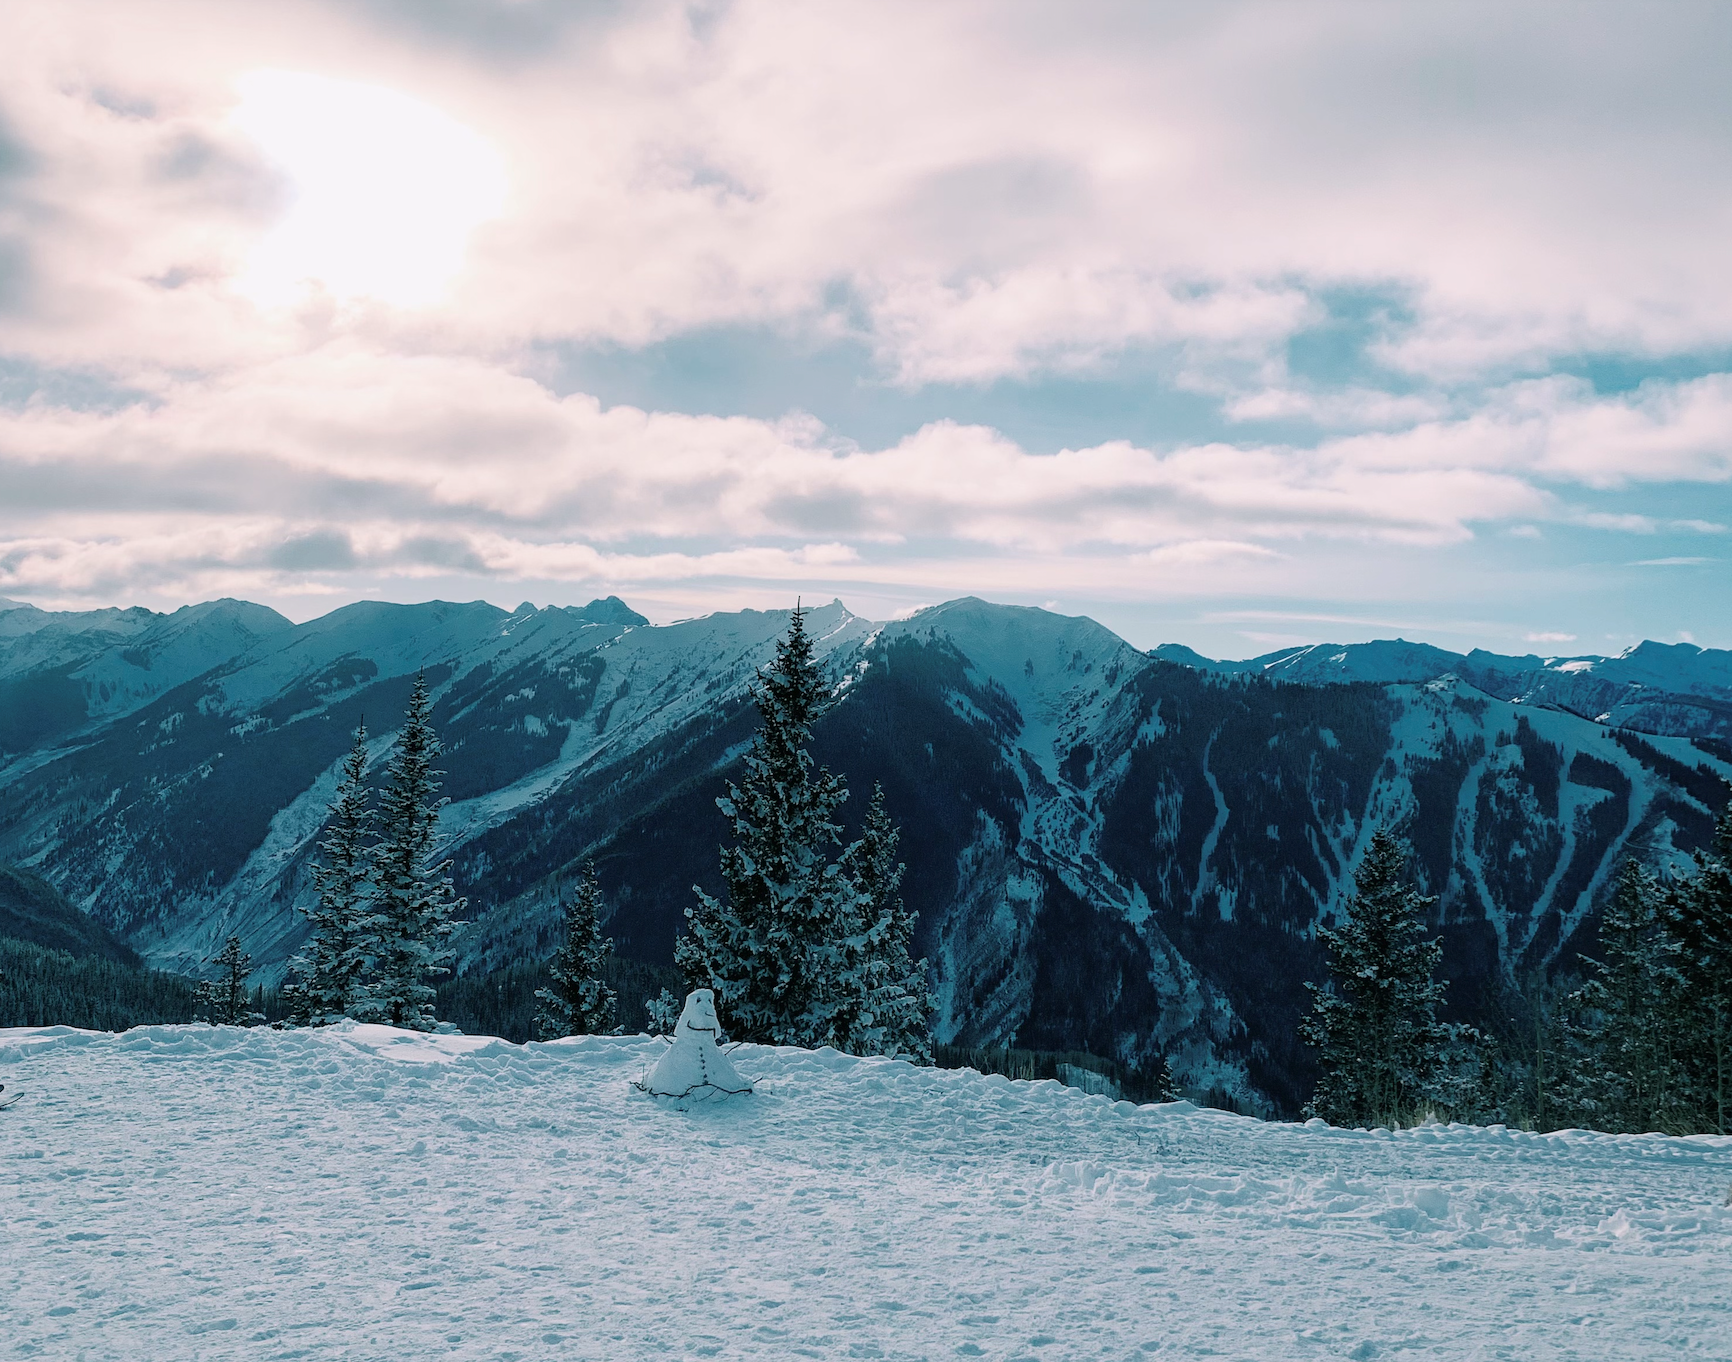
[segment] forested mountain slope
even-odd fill
[[[1409,838],[1446,942],[1452,1008],[1470,1016],[1499,974],[1546,966],[1577,948],[1611,871],[1626,849],[1664,867],[1704,842],[1732,775],[1716,726],[1715,655],[1683,657],[1675,693],[1650,683],[1674,655],[1603,660],[1571,673],[1541,664],[1539,680],[1587,675],[1640,697],[1626,712],[1666,714],[1684,734],[1637,736],[1556,706],[1539,686],[1483,689],[1452,654],[1357,655],[1372,679],[1305,683],[1273,679],[1298,670],[1147,656],[1089,620],[962,599],[880,626],[833,604],[809,612],[809,627],[838,684],[838,702],[817,728],[816,756],[849,779],[851,831],[878,781],[903,831],[907,894],[937,976],[940,1040],[1094,1050],[1132,1063],[1164,1050],[1184,1082],[1241,1089],[1291,1110],[1308,1081],[1308,1059],[1293,1037],[1306,979],[1322,977],[1316,937],[1372,828],[1387,821]],[[716,851],[727,830],[714,804],[756,724],[747,687],[787,624],[787,612],[738,612],[655,628],[613,598],[581,609],[356,604],[303,625],[263,631],[246,647],[116,715],[51,728],[0,771],[0,857],[30,865],[159,965],[196,970],[232,931],[272,975],[301,940],[311,856],[353,727],[365,718],[379,767],[418,668],[433,682],[449,804],[440,821],[470,921],[457,938],[463,964],[482,969],[546,955],[554,939],[553,885],[585,855],[597,857],[621,954],[667,961],[695,881],[716,890]],[[114,665],[118,642],[79,661],[84,676]]]
[[[0,863],[0,936],[80,957],[94,957],[137,965],[140,957],[109,930],[67,900],[50,882],[33,872]]]

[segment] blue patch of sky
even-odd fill
[[[866,318],[841,297],[826,300],[826,312],[850,322],[850,333],[839,337],[801,328],[721,326],[689,332],[640,348],[592,344],[550,344],[553,386],[563,394],[582,390],[608,405],[773,420],[798,410],[813,415],[834,433],[868,448],[884,448],[938,419],[990,426],[1037,455],[1121,440],[1156,449],[1214,441],[1311,444],[1324,432],[1307,419],[1229,420],[1221,393],[1178,381],[1187,359],[1176,345],[1132,344],[1074,371],[1048,366],[1028,375],[980,383],[931,382],[915,387],[896,384],[865,338]],[[1427,386],[1422,379],[1379,366],[1371,350],[1412,323],[1413,311],[1403,289],[1393,288],[1330,289],[1318,294],[1324,316],[1288,341],[1284,359],[1293,386],[1321,393],[1354,386],[1403,395]],[[1232,391],[1236,380],[1225,372],[1216,387]]]
[[[22,359],[0,356],[0,406],[18,410],[32,403],[92,412],[112,412],[150,399],[147,393],[117,384],[98,374],[85,370],[44,366]]]
[[[558,391],[591,393],[607,406],[627,404],[645,409],[775,420],[797,410],[813,415],[835,434],[872,449],[888,447],[930,423],[942,420],[991,426],[1033,453],[1048,453],[1122,439],[1157,447],[1228,437],[1216,398],[1176,388],[1168,377],[1174,356],[1151,347],[1127,350],[1097,371],[1000,380],[983,384],[933,383],[910,389],[891,382],[865,342],[852,338],[815,338],[768,328],[722,327],[688,333],[638,349],[596,345],[551,347],[557,367],[553,382]]]
[[[1584,488],[1573,484],[1553,487],[1560,501],[1575,509],[1598,515],[1646,517],[1653,525],[1648,532],[1562,525],[1545,527],[1547,531],[1582,528],[1585,533],[1604,536],[1610,553],[1623,551],[1613,545],[1661,544],[1694,546],[1689,552],[1732,555],[1732,487],[1719,483],[1681,482],[1642,482],[1609,489]]]
[[[1286,358],[1289,375],[1300,384],[1315,388],[1367,387],[1398,394],[1410,392],[1424,386],[1416,377],[1380,366],[1369,351],[1378,343],[1387,341],[1412,325],[1415,316],[1406,290],[1397,287],[1333,288],[1319,291],[1315,298],[1324,310],[1323,320],[1296,333],[1287,343]]]
[[[1650,381],[1682,383],[1717,373],[1732,372],[1732,349],[1712,349],[1692,353],[1651,357],[1604,353],[1577,354],[1553,358],[1551,372],[1579,377],[1589,382],[1597,393],[1607,396],[1630,392]]]

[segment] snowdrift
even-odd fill
[[[0,1031],[0,1080],[27,1093],[0,1123],[0,1355],[25,1358],[642,1358],[1225,1356],[1235,1358],[1724,1358],[1729,1356],[1732,1140],[1435,1127],[1396,1134],[1268,1124],[1179,1104],[1137,1107],[1059,1086],[792,1049],[743,1046],[731,1055],[753,1097],[680,1109],[634,1090],[667,1047],[653,1038],[583,1038],[529,1046],[348,1024],[315,1033],[162,1026],[115,1035],[59,1029]]]

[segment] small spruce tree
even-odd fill
[[[417,676],[403,726],[395,743],[380,808],[383,841],[373,850],[376,884],[366,926],[374,974],[367,1002],[368,1015],[396,1026],[425,1031],[433,1029],[435,990],[429,980],[449,972],[447,939],[454,925],[452,917],[466,902],[454,895],[448,862],[434,859],[437,813],[446,801],[435,799],[441,772],[433,768],[441,749],[430,722],[432,704],[424,673]]]
[[[576,892],[565,901],[565,940],[549,966],[550,986],[536,990],[538,1002],[537,1029],[540,1040],[551,1040],[567,1036],[611,1033],[615,1027],[616,996],[601,979],[603,962],[613,949],[613,942],[601,934],[599,920],[603,901],[593,862],[584,863]]]
[[[745,759],[745,774],[716,804],[731,822],[736,842],[720,852],[725,903],[694,886],[696,902],[686,910],[689,929],[676,945],[676,960],[691,988],[712,988],[722,1025],[736,1038],[778,1044],[820,1044],[828,1028],[823,1012],[827,947],[836,935],[853,887],[829,856],[841,833],[832,818],[847,794],[841,779],[815,766],[806,748],[813,725],[825,706],[827,690],[798,607],[768,669],[759,673],[754,698],[762,719]]]
[[[1382,827],[1375,832],[1354,877],[1354,889],[1338,928],[1319,932],[1327,947],[1332,985],[1306,984],[1314,999],[1313,1012],[1301,1023],[1301,1035],[1319,1051],[1321,1074],[1309,1110],[1336,1125],[1396,1124],[1418,1113],[1439,1070],[1446,1033],[1434,1017],[1444,987],[1431,979],[1442,950],[1441,940],[1425,940],[1425,910],[1431,902],[1406,883],[1406,853],[1394,836]]]
[[[906,867],[896,860],[900,833],[886,812],[882,787],[876,786],[861,838],[845,851],[843,861],[850,882],[849,911],[836,938],[828,945],[829,969],[823,996],[827,1043],[849,1054],[902,1055],[924,1065],[932,1063],[931,1022],[933,1004],[928,984],[926,959],[913,960],[911,946],[916,914],[907,909],[899,890]]]
[[[364,1010],[369,938],[367,924],[374,867],[370,835],[374,816],[366,783],[368,760],[364,722],[357,727],[353,746],[344,761],[335,799],[329,806],[328,833],[320,845],[325,862],[311,868],[319,899],[307,912],[312,931],[303,953],[291,960],[290,1017],[295,1023],[321,1025]]]
[[[664,1036],[670,1035],[675,1031],[683,1006],[683,1000],[664,986],[657,997],[644,999],[648,1034]]]
[[[239,937],[231,934],[213,962],[220,972],[216,980],[200,982],[197,991],[197,1006],[211,1025],[253,1026],[263,1021],[263,1014],[252,1011],[246,983],[252,969],[250,955],[242,949]]]

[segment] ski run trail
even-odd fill
[[[115,1035],[58,1028],[0,1031],[0,1079],[26,1099],[0,1118],[0,1357],[53,1359],[858,1358],[1617,1359],[1732,1358],[1732,1140],[1431,1126],[1395,1134],[1270,1123],[1175,1104],[1137,1107],[1060,1086],[791,1049],[739,1046],[731,1058],[758,1091],[715,1104],[678,1104],[632,1088],[664,1047],[654,1038],[584,1038],[531,1046],[346,1023],[320,1032],[153,1026]]]

